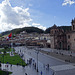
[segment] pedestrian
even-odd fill
[[[27,73],[24,74],[27,75]]]
[[[41,70],[41,75],[42,75],[42,71]]]
[[[47,67],[49,71],[49,63],[47,66]]]
[[[34,66],[35,68],[36,70],[36,62]]]
[[[29,60],[27,58],[27,66],[29,64]]]
[[[8,67],[10,65],[7,65],[7,69]]]
[[[53,74],[51,75],[54,75],[54,71]]]
[[[19,65],[17,62],[17,67]]]
[[[7,68],[7,65],[5,65],[5,68]]]
[[[0,68],[1,70],[1,66],[2,66],[0,62]]]
[[[34,62],[33,65],[34,67]]]
[[[12,63],[10,66],[12,67]]]

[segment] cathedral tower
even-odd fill
[[[71,23],[72,25],[72,31],[75,31],[75,17],[73,21],[73,18]]]

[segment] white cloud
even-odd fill
[[[41,24],[36,23],[32,23],[33,26],[39,26]]]
[[[71,5],[75,3],[75,1],[73,0],[64,0],[64,3],[62,3],[62,6],[64,6],[68,4]]]
[[[16,28],[19,28],[32,26],[37,27],[44,30],[47,28],[38,23],[34,23],[30,17],[30,13],[28,12],[29,8],[25,8],[25,9],[21,6],[22,7],[14,6],[16,7],[12,7],[9,1],[10,0],[4,0],[4,2],[3,0],[1,4],[0,2],[0,32],[6,31],[9,30]],[[29,23],[31,23],[31,20],[33,22],[31,26]],[[30,3],[29,6],[32,6]]]
[[[17,7],[12,7],[9,1],[10,0],[6,0],[1,3],[0,4],[0,31],[4,31],[9,30],[16,28],[22,28],[20,27],[30,26],[28,23],[31,21],[33,20],[30,18],[30,13],[28,12],[29,8],[24,9],[21,7],[19,7],[15,6]]]
[[[37,27],[41,29],[46,30],[46,27],[45,27],[38,23],[32,23],[32,26]]]

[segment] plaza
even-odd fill
[[[28,63],[28,59],[29,61],[32,57],[32,63],[27,66],[25,66],[29,68],[28,69],[31,69],[29,70],[28,71],[27,68],[26,69],[27,73],[30,75],[34,74],[35,71],[35,73],[36,75],[39,74],[37,75],[42,75],[40,74],[41,72],[42,70],[43,75],[52,75],[54,72],[54,75],[64,75],[62,74],[66,75],[66,74],[70,75],[74,75],[75,73],[75,65],[74,67],[75,64],[73,63],[67,62],[69,61],[66,62],[63,60],[56,58],[53,56],[51,56],[45,53],[43,53],[40,51],[39,50],[38,59],[38,63],[37,62],[37,54],[35,50],[36,49],[31,49],[24,46],[22,47],[15,47],[16,53],[21,54],[25,54],[24,55],[23,59],[25,59],[25,62]],[[33,63],[36,64],[34,63],[38,64],[38,71],[37,73],[37,64],[35,69],[35,65],[34,67]],[[35,70],[33,71],[31,71],[33,73],[31,73],[30,72],[30,70],[31,70]],[[48,65],[49,63],[49,70],[48,68],[47,64]],[[51,50],[49,49],[51,52],[52,50],[51,48]],[[71,52],[66,53],[68,54]],[[73,55],[75,54],[73,53],[72,53]],[[20,52],[21,49],[21,53]],[[65,69],[65,73],[64,71]]]

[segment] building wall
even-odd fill
[[[71,34],[71,50],[75,50],[75,32]]]
[[[67,40],[66,42],[67,38],[66,40],[66,35],[64,31],[62,30],[64,29],[61,29],[58,27],[54,25],[51,30],[50,34],[51,38],[51,48],[56,49],[67,49]]]
[[[70,50],[71,48],[71,40],[72,36],[71,38],[71,33],[67,33],[67,50]]]
[[[69,50],[75,50],[75,17],[73,21],[72,19],[71,25],[72,23],[72,27],[70,28],[72,28],[71,32],[70,32],[66,34],[67,36],[67,49]],[[69,49],[69,48],[70,48],[71,49]]]
[[[68,33],[67,36],[67,49],[70,50],[75,50],[75,32],[70,32],[72,33]],[[71,49],[68,48],[69,46],[70,48]],[[69,37],[70,35],[70,39]]]
[[[55,37],[51,36],[51,48],[54,49],[54,38]]]

